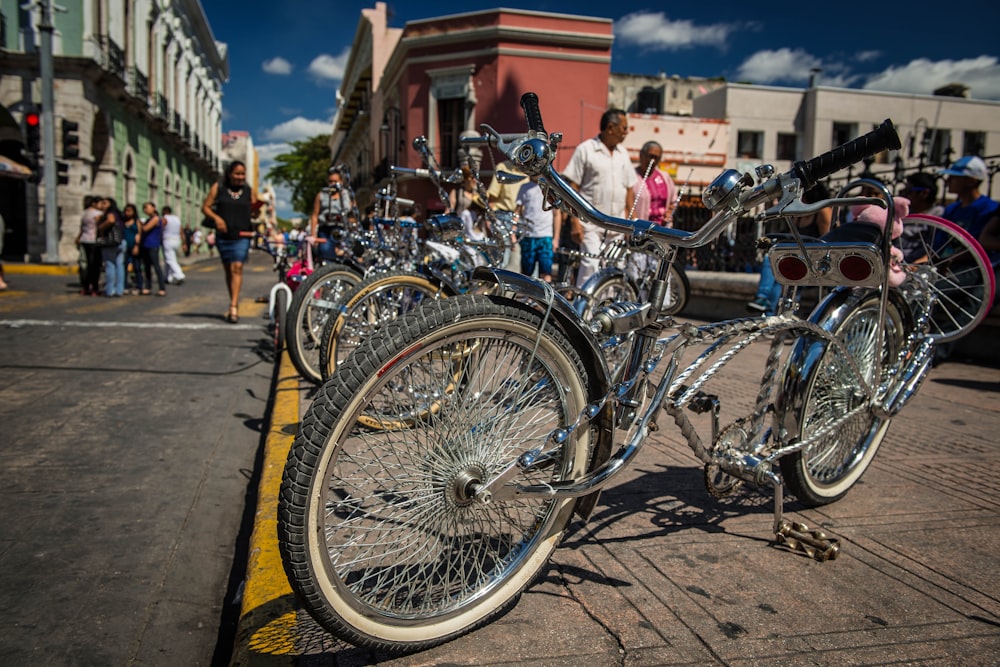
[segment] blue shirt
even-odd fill
[[[942,216],[964,228],[971,235],[978,240],[981,233],[987,222],[997,210],[1000,204],[985,195],[981,196],[966,206],[962,206],[961,200],[954,202],[944,209]]]

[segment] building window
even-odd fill
[[[438,101],[438,122],[440,153],[441,165],[450,168],[457,166],[458,161],[459,137],[465,128],[465,99],[446,99]]]
[[[962,155],[976,155],[981,156],[985,153],[986,133],[978,131],[965,131],[963,134],[963,148]]]
[[[448,168],[456,166],[458,162],[459,136],[466,130],[475,131],[473,113],[476,103],[475,88],[473,82],[474,67],[469,65],[427,71],[431,80],[429,106],[428,133],[429,145],[438,147],[438,159],[443,167]]]
[[[737,157],[744,159],[748,158],[757,159],[762,159],[763,155],[763,132],[759,131],[750,131],[742,130],[738,132],[737,141]]]
[[[638,92],[636,100],[635,109],[638,113],[651,114],[658,114],[662,113],[662,91],[649,86],[645,86]]]
[[[779,133],[777,134],[776,159],[792,161],[797,159],[797,135],[794,133]]]
[[[837,147],[850,141],[858,136],[858,127],[857,123],[838,122],[833,123],[831,142],[831,147]]]
[[[947,129],[935,128],[930,128],[929,131],[931,139],[929,160],[933,164],[945,164],[948,160],[948,154],[951,148],[951,131]]]

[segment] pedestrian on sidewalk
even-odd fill
[[[126,247],[124,256],[126,272],[126,278],[130,273],[132,277],[132,285],[128,290],[130,294],[135,295],[139,294],[143,287],[143,281],[140,254],[141,246],[140,242],[141,234],[137,208],[135,204],[127,203],[122,211]]]
[[[155,271],[158,287],[157,296],[166,296],[164,276],[159,257],[162,245],[163,227],[163,222],[153,202],[149,201],[143,204],[143,212],[147,217],[141,226],[140,256],[145,277],[145,285],[140,294],[147,295],[151,294],[152,282],[151,270]]]
[[[166,267],[166,283],[180,285],[185,279],[185,275],[178,261],[178,251],[183,246],[182,231],[182,224],[180,218],[173,213],[171,207],[167,205],[162,208],[163,228],[163,237],[162,244],[164,259]]]
[[[101,249],[97,241],[97,225],[103,214],[103,198],[95,195],[87,195],[84,200],[84,210],[81,216],[80,229],[75,239],[75,243],[81,254],[84,261],[84,268],[81,274],[81,296],[98,295],[101,269]]]

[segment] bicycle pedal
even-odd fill
[[[775,533],[778,544],[795,553],[801,553],[821,562],[836,559],[840,551],[840,540],[829,537],[822,531],[817,529],[811,529],[805,524],[783,520],[778,526]]]

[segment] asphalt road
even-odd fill
[[[80,297],[76,276],[7,265],[8,290],[0,294],[0,496],[4,508],[0,525],[0,665],[199,665],[228,663],[238,611],[250,522],[246,508],[254,506],[255,481],[274,368],[274,356],[262,317],[266,308],[253,298],[265,294],[274,280],[268,256],[254,255],[247,269],[239,324],[227,324],[221,317],[229,303],[218,257],[188,265],[185,284],[168,288],[168,296]]]

